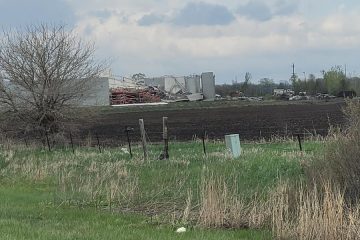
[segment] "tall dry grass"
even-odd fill
[[[344,191],[328,183],[324,183],[320,188],[315,184],[311,189],[302,185],[294,186],[287,183],[281,183],[276,188],[269,192],[266,198],[263,197],[259,198],[255,196],[251,199],[246,201],[230,186],[225,182],[223,178],[214,176],[214,174],[209,174],[202,181],[200,188],[200,198],[197,224],[202,227],[213,228],[224,228],[222,227],[235,228],[271,229],[275,239],[322,240],[345,240],[360,239],[360,205],[348,205],[345,200]]]
[[[212,173],[205,173],[202,177],[201,183],[199,187],[199,192],[200,196],[198,206],[199,204],[197,223],[200,226],[210,228],[214,227],[217,228],[251,228],[255,229],[264,227],[269,218],[270,213],[264,200],[255,195],[250,201],[248,200],[237,191],[237,183],[235,178],[231,185],[228,184],[224,177],[215,175]]]
[[[344,192],[346,201],[356,203],[360,197],[360,102],[357,100],[349,100],[343,111],[348,120],[348,124],[344,129],[332,128],[327,141],[324,153],[322,156],[314,158],[305,170],[309,182],[315,182],[315,184],[322,185],[323,182],[331,182],[346,191]]]

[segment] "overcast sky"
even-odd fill
[[[287,80],[291,77],[291,64],[295,63],[297,74],[302,78],[310,73],[320,76],[321,70],[326,70],[336,65],[347,65],[348,73],[354,76],[360,75],[360,4],[359,0],[204,0],[200,1],[192,0],[43,0],[0,0],[0,25],[5,28],[41,22],[64,23],[76,30],[82,38],[96,42],[98,58],[108,58],[112,60],[112,72],[118,75],[129,76],[140,71],[148,76],[175,75],[185,75],[207,71],[215,71],[218,83],[229,83],[237,77],[238,81],[243,81],[246,71],[253,75],[253,83],[264,77],[272,78],[276,81]]]

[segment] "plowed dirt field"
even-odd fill
[[[280,136],[302,134],[315,134],[326,135],[330,125],[337,126],[342,126],[345,122],[345,118],[341,110],[344,105],[344,101],[334,101],[332,102],[326,102],[270,103],[228,105],[224,104],[218,105],[209,103],[205,106],[187,107],[183,107],[171,106],[154,108],[150,107],[133,108],[129,111],[123,109],[115,108],[99,111],[90,118],[83,119],[79,122],[74,123],[79,130],[78,135],[78,139],[84,139],[87,135],[95,136],[95,132],[104,144],[118,144],[126,140],[126,134],[123,132],[126,126],[134,128],[131,138],[135,141],[139,141],[139,129],[138,120],[143,117],[145,124],[145,128],[150,141],[154,142],[162,140],[162,116],[168,117],[169,133],[170,139],[175,140],[190,140],[203,134],[203,129],[205,129],[208,137],[211,139],[222,139],[225,134],[235,133],[239,133],[242,140],[254,140],[262,138],[268,139],[275,136]]]

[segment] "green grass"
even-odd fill
[[[51,189],[47,186],[43,184],[27,185],[13,185],[11,186],[2,184],[0,188],[0,239],[38,239],[105,239],[205,239],[269,239],[269,233],[249,230],[211,230],[191,229],[187,232],[182,234],[178,234],[174,232],[174,228],[167,225],[163,225],[151,222],[150,218],[137,215],[128,215],[112,213],[108,213],[107,211],[95,210],[91,208],[83,208],[81,209],[72,207],[54,206],[51,202]]]
[[[56,149],[51,152],[41,149],[34,149],[15,146],[2,147],[0,153],[0,238],[5,239],[154,239],[262,239],[270,235],[267,231],[233,230],[204,230],[194,227],[189,232],[180,235],[174,233],[174,228],[185,224],[191,226],[197,224],[192,220],[185,223],[180,219],[185,207],[189,192],[193,193],[191,203],[196,213],[200,195],[199,185],[210,178],[220,177],[232,188],[228,191],[239,193],[243,199],[250,199],[255,195],[265,193],[272,189],[280,180],[301,181],[304,176],[301,161],[308,159],[322,151],[324,142],[308,141],[303,144],[305,152],[299,153],[297,141],[291,141],[271,143],[242,143],[242,156],[233,160],[228,154],[223,142],[206,142],[207,156],[204,155],[201,141],[194,141],[185,143],[171,143],[169,147],[170,151],[170,159],[166,161],[156,160],[162,149],[162,145],[151,145],[149,161],[144,161],[140,146],[134,146],[134,157],[130,158],[129,154],[115,148],[106,149],[100,154],[96,148],[79,148],[74,155],[70,149]],[[138,214],[121,214],[125,210]]]

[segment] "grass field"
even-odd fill
[[[149,161],[143,161],[140,147],[134,148],[134,157],[130,159],[129,154],[119,149],[112,148],[106,149],[100,154],[96,148],[85,148],[77,149],[74,155],[70,149],[57,149],[51,152],[9,144],[1,146],[0,158],[0,239],[7,239],[270,239],[271,235],[269,228],[261,228],[253,230],[245,230],[223,222],[210,222],[201,214],[206,196],[203,189],[213,189],[206,184],[213,182],[227,187],[219,189],[226,199],[249,202],[255,197],[261,199],[282,180],[297,181],[303,178],[302,162],[321,152],[324,143],[320,141],[305,142],[304,146],[305,152],[299,153],[296,140],[274,143],[251,143],[243,144],[243,153],[240,158],[232,159],[226,151],[223,142],[207,142],[207,155],[203,155],[201,142],[196,141],[185,143],[170,143],[170,161],[157,161],[162,146],[151,145]],[[183,234],[177,234],[173,232],[179,226],[185,226],[191,230]],[[226,208],[224,214],[235,210]],[[234,215],[225,215],[224,219],[232,218]]]
[[[52,189],[43,184],[30,184],[6,185],[2,184],[0,188],[0,239],[66,239],[177,239],[267,239],[270,233],[246,230],[208,230],[194,229],[180,235],[175,233],[173,227],[152,222],[145,216],[116,213],[110,213],[106,211],[96,210],[92,208],[84,208],[57,206],[53,206],[51,194]]]

